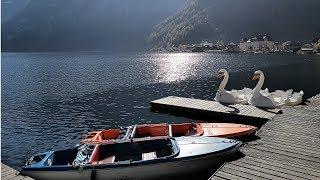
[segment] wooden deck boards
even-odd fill
[[[226,163],[209,178],[212,179],[281,179],[320,179],[320,153],[319,149],[320,139],[320,103],[316,103],[308,106],[290,107],[286,107],[283,109],[283,113],[276,116],[264,125],[257,134],[260,139],[250,142],[245,146],[241,148],[241,152],[245,155],[242,158]]]
[[[234,120],[242,118],[243,119],[263,119],[266,121],[271,119],[282,110],[278,109],[262,109],[249,105],[236,104],[234,105],[227,105],[214,101],[205,100],[189,98],[179,97],[174,96],[170,96],[161,99],[155,100],[150,102],[151,111],[161,112],[166,113],[171,113],[177,115],[179,112],[182,116],[195,115],[198,117],[202,116],[209,117],[216,117],[226,120],[226,118],[232,119]]]
[[[19,176],[19,172],[2,163],[1,164],[1,180],[33,180],[32,178],[20,175]]]

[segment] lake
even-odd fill
[[[194,120],[149,112],[149,101],[172,95],[205,99],[213,99],[220,81],[215,78],[218,68],[226,68],[230,74],[230,79],[226,89],[249,87],[253,88],[257,82],[251,80],[254,71],[258,69],[263,70],[266,76],[265,86],[271,90],[292,88],[296,91],[304,90],[306,99],[320,92],[320,56],[312,55],[272,54],[229,54],[207,53],[122,53],[115,54],[105,53],[2,53],[1,72],[1,104],[2,108],[1,127],[1,140],[2,162],[15,168],[21,167],[23,160],[33,154],[31,150],[42,151],[72,147],[79,142],[82,135],[90,130],[109,128],[141,123],[175,122],[186,122]]]

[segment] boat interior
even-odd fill
[[[121,162],[126,163],[130,163],[136,161],[152,160],[160,158],[170,157],[175,155],[178,153],[178,149],[173,140],[169,138],[159,139],[139,141],[131,142],[132,141],[127,142],[110,144],[105,144],[97,145],[94,150],[90,158],[89,163],[94,164],[105,164]]]
[[[183,123],[181,124],[153,124],[137,125],[133,132],[131,137],[134,138],[152,137],[161,136],[170,136],[174,137],[187,136],[194,136],[198,135],[198,136],[204,133],[201,125],[196,123]]]
[[[203,135],[204,131],[200,123],[191,123],[171,124],[163,123],[161,124],[147,124],[132,126],[130,126],[125,129],[111,129],[93,132],[86,135],[81,142],[84,143],[90,143],[99,142],[105,140],[112,140],[121,139],[134,138],[157,137],[169,137],[192,136],[198,136]]]
[[[114,139],[118,139],[120,137],[121,133],[122,132],[118,129],[111,129],[109,130],[105,130],[101,131],[100,135],[98,137],[99,139],[98,140]]]
[[[77,157],[78,149],[79,148],[72,148],[74,149],[70,149],[55,151],[50,151],[32,156],[27,162],[27,165],[31,165],[33,167],[41,167],[59,165],[71,165],[76,158]]]
[[[39,154],[32,156],[28,161],[27,159],[27,164],[32,165],[30,164],[35,164],[41,162],[47,155],[47,153],[42,153],[44,154]]]
[[[151,124],[137,125],[133,131],[132,136],[130,137],[135,138],[151,137],[162,136],[170,136],[170,127],[168,124],[162,123],[164,124]]]
[[[55,151],[53,154],[52,162],[52,166],[57,165],[71,165],[76,158],[78,152],[78,148],[72,148],[74,149],[70,149]]]
[[[172,136],[174,137],[187,136],[199,136],[203,134],[204,133],[203,129],[201,125],[196,123],[185,123],[181,124],[172,124],[171,127]]]
[[[88,133],[81,141],[83,143],[89,141],[93,141],[108,140],[112,140],[121,139],[125,137],[127,130],[125,129],[109,129],[107,130],[97,131]]]

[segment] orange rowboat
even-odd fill
[[[166,137],[195,136],[222,137],[227,138],[231,138],[250,135],[254,133],[257,129],[256,127],[248,125],[228,123],[193,123],[171,124],[162,123],[160,124],[147,124],[131,126],[119,129],[110,129],[99,131],[91,132],[86,135],[81,141],[81,143],[94,143],[92,144],[100,143],[104,143],[111,142],[123,139],[141,138],[150,137],[161,137],[166,136]]]

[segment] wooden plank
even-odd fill
[[[20,175],[19,176],[19,172],[2,163],[1,164],[1,179],[4,180],[10,180],[23,179],[32,180],[32,178]]]
[[[217,176],[213,177],[208,179],[212,180],[228,180],[228,179]]]
[[[307,172],[309,171],[304,170],[300,167],[295,167],[290,164],[283,164],[282,162],[278,162],[274,163],[275,162],[270,159],[268,160],[263,160],[255,158],[244,158],[233,163],[237,164],[241,164],[243,163],[248,164],[251,166],[258,166],[267,168],[275,171],[279,171],[284,172],[288,174],[303,178],[312,179],[319,179],[319,174],[312,174]]]
[[[250,142],[240,150],[245,154],[245,156],[234,161],[226,163],[218,170],[214,173],[212,177],[218,176],[224,178],[231,174],[235,173],[239,176],[250,179],[257,179],[255,176],[271,179],[320,179],[320,152],[318,152],[320,140],[320,132],[319,128],[320,124],[320,111],[314,111],[307,108],[309,107],[299,108],[285,107],[282,114],[275,116],[272,120],[267,122],[258,132],[257,135],[260,139]],[[244,114],[246,113],[260,116],[269,117],[273,116],[273,111],[268,112],[264,111],[260,112],[247,110]]]
[[[281,145],[281,143],[273,142],[260,141],[256,143],[260,143],[257,145],[248,145],[248,148],[262,147],[263,148],[270,148],[276,150],[281,150],[287,152],[291,152],[296,154],[300,154],[312,157],[319,157],[320,155],[319,151],[309,150],[307,148],[296,146],[293,144],[288,144],[284,145],[287,147],[285,149],[279,145]]]
[[[236,162],[230,163],[236,166],[250,167],[253,170],[257,171],[261,171],[284,178],[296,179],[298,178],[307,179],[308,177],[311,178],[316,178],[316,177],[308,175],[304,173],[295,172],[295,171],[281,167],[277,166],[277,165],[272,163],[270,164],[263,163],[255,161],[242,161],[238,162],[238,161]]]
[[[225,173],[222,169],[222,171],[219,171],[216,175],[215,177],[212,177],[209,179],[214,180],[218,180],[220,178],[234,180],[247,180],[247,178],[242,177],[238,175],[233,174],[226,172]]]
[[[296,139],[283,139],[285,138],[280,139],[264,135],[266,136],[264,137],[268,137],[267,139],[261,140],[256,141],[255,143],[266,142],[264,143],[273,142],[271,143],[276,142],[280,145],[282,144],[283,145],[291,144],[295,143],[295,146],[299,147],[303,147],[313,149],[319,149],[318,144],[316,143],[307,143],[304,141],[303,141]]]
[[[319,157],[320,155],[319,149],[317,148],[309,148],[308,146],[304,146],[296,143],[284,143],[279,141],[273,142],[275,141],[260,141],[262,140],[256,142],[261,144],[258,145],[265,147],[270,147],[278,149],[281,149],[281,146],[286,146],[287,151],[291,151],[293,152],[297,151],[302,153],[303,154],[313,155]]]
[[[291,157],[305,160],[313,162],[317,162],[319,161],[316,157],[316,159],[312,156],[307,156],[307,155],[296,152],[294,152],[282,150],[277,149],[273,147],[269,147],[255,146],[246,147],[249,148],[253,148],[262,151],[270,152],[273,153],[274,156],[282,155],[283,156],[287,156]]]
[[[270,119],[271,118],[275,116],[271,113],[267,112],[263,117],[263,118]]]
[[[251,116],[255,116],[256,113],[252,113],[255,111],[259,111],[260,110],[256,108],[252,106],[253,107],[251,107],[246,111],[241,113],[242,115]]]
[[[4,175],[19,173],[17,171],[1,163],[1,175],[6,176]]]
[[[269,112],[265,111],[263,111],[261,110],[258,115],[258,116],[262,116],[262,117]]]
[[[262,110],[254,109],[250,114],[254,117],[259,117],[259,115],[261,111]]]
[[[257,139],[256,143],[259,144],[265,145],[263,144],[278,146],[284,146],[299,150],[306,152],[318,153],[319,148],[314,146],[312,146],[308,144],[302,145],[304,144],[297,143],[293,141],[285,141],[281,140],[281,141],[274,140],[270,139],[272,140],[264,140],[266,141],[258,140]]]
[[[255,171],[251,169],[246,167],[236,166],[235,166],[231,164],[227,164],[223,170],[227,170],[224,172],[234,172],[250,179],[279,179],[279,177],[274,175],[258,171]]]
[[[311,129],[313,128],[305,127],[301,127],[303,126],[297,127],[300,125],[296,125],[296,127],[288,126],[279,126],[281,125],[277,126],[272,129],[268,129],[266,130],[273,131],[289,134],[292,134],[304,136],[309,137],[313,137],[317,139],[318,138],[317,135],[318,133],[319,135],[320,131],[316,130]],[[304,131],[303,129],[309,129],[308,131]],[[292,131],[292,130],[294,127],[295,131]]]
[[[307,167],[315,170],[316,171],[318,170],[314,168],[320,165],[317,163],[306,160],[293,157],[289,156],[281,156],[279,155],[275,156],[274,153],[270,152],[266,152],[256,149],[245,148],[241,150],[244,153],[248,156],[253,157],[251,158],[269,159],[272,157],[273,160],[278,161],[285,162],[289,162],[293,164],[298,164],[296,165]]]
[[[294,139],[296,138],[302,141],[307,141],[305,142],[311,141],[315,143],[319,143],[319,138],[318,138],[307,136],[300,134],[297,132],[296,133],[292,131],[293,132],[285,132],[285,133],[283,132],[271,130],[265,129],[264,128],[262,132],[261,130],[261,134],[258,134],[262,136],[266,135],[270,135],[276,137],[280,137],[290,139]],[[297,135],[298,134],[300,135]]]
[[[4,168],[6,167],[1,166],[1,172],[2,174],[7,172],[11,172],[12,171],[8,168]]]
[[[207,109],[212,111],[223,112],[227,111],[227,107],[221,104],[213,102],[208,102],[208,104],[212,105],[204,108],[205,109]]]
[[[231,114],[235,116],[243,116],[259,118],[264,119],[270,119],[276,115],[277,114],[270,113],[264,110],[255,107],[250,105],[234,104],[236,105],[225,105],[215,101],[211,101],[198,99],[188,98],[170,96],[168,97],[156,100],[150,102],[150,105],[152,109],[162,108],[166,108],[171,111],[175,111],[176,108],[179,108],[179,110],[184,110],[186,114],[189,110],[196,111],[205,111],[213,115],[216,113],[223,114],[227,115],[226,116]],[[279,109],[275,109],[273,110],[269,110],[267,111],[277,112],[280,110]]]

